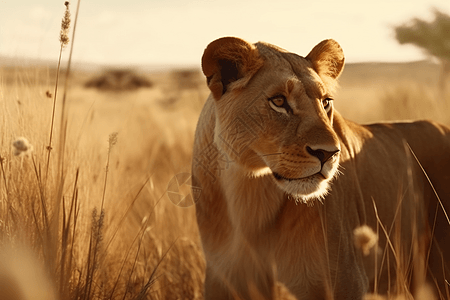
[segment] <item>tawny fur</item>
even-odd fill
[[[415,240],[433,241],[423,247],[422,253],[430,253],[428,279],[437,283],[437,288],[444,290],[450,252],[449,227],[429,183],[411,152],[410,147],[429,176],[447,209],[450,204],[450,130],[445,126],[427,121],[385,124],[359,125],[343,118],[326,99],[332,99],[337,79],[343,70],[344,56],[341,47],[334,40],[326,40],[317,45],[308,56],[302,57],[266,43],[250,44],[238,38],[222,38],[208,45],[202,60],[202,67],[212,94],[208,99],[200,117],[195,138],[193,161],[193,185],[202,192],[196,206],[197,220],[207,264],[205,283],[205,299],[251,299],[256,293],[259,299],[272,299],[276,293],[276,281],[282,282],[287,289],[299,299],[362,299],[364,294],[376,288],[378,292],[395,291],[397,268],[409,273],[414,257],[412,249]],[[383,254],[365,257],[360,249],[355,247],[354,228],[366,226],[379,233],[377,247]],[[335,154],[323,162],[315,149]],[[380,265],[367,261],[367,257],[385,257]],[[406,286],[412,281],[411,272],[404,276]],[[270,102],[274,97],[283,107],[279,107]],[[395,263],[394,256],[403,258]]]

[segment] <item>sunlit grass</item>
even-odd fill
[[[1,244],[15,246],[19,244],[31,249],[43,266],[56,294],[62,299],[173,299],[179,297],[190,299],[201,298],[202,275],[204,264],[199,245],[193,208],[180,208],[173,205],[165,195],[167,184],[174,175],[180,172],[189,172],[194,131],[198,113],[199,91],[179,90],[186,95],[196,94],[196,98],[186,97],[166,108],[166,98],[154,98],[155,90],[126,93],[122,95],[104,93],[75,86],[67,93],[67,137],[64,149],[64,173],[57,173],[58,151],[52,152],[47,181],[44,176],[47,160],[47,146],[53,103],[46,95],[54,78],[45,78],[49,72],[32,69],[26,70],[1,70],[2,93],[1,98],[1,109],[2,130],[0,134],[1,147],[0,196],[2,205],[0,210]],[[27,155],[14,156],[13,142],[22,135],[34,146],[34,151]],[[55,119],[56,132],[53,144],[57,146],[59,142],[60,118]],[[108,136],[117,131],[117,144],[112,147],[108,143]],[[64,184],[59,192],[58,184],[63,180]],[[193,110],[188,100],[198,107]],[[56,116],[61,113],[57,104]]]
[[[133,91],[102,91],[84,86],[85,78],[97,75],[75,72],[69,79],[63,76],[67,70],[59,67],[55,69],[46,67],[0,68],[0,249],[0,290],[14,298],[20,292],[31,300],[42,294],[45,299],[201,299],[205,264],[201,251],[194,207],[182,208],[173,204],[166,195],[167,185],[176,174],[190,171],[195,127],[202,105],[208,94],[204,79],[197,70],[150,74],[152,87]],[[336,102],[342,109],[346,118],[362,121],[428,118],[450,124],[450,120],[446,113],[450,97],[439,93],[434,86],[423,81],[423,73],[414,78],[407,66],[408,77],[406,81],[389,79],[389,67],[375,74],[369,65],[346,71]],[[434,78],[436,70],[428,65],[427,74]],[[31,284],[29,278],[38,278],[39,284]],[[23,147],[25,138],[33,147]],[[64,114],[61,103],[65,96]]]

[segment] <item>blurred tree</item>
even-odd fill
[[[440,87],[444,92],[447,84],[447,80],[450,74],[450,16],[434,8],[434,20],[430,22],[416,18],[413,19],[405,24],[395,27],[396,40],[401,44],[412,44],[424,50],[428,54],[436,58],[441,62],[442,68],[440,80]]]

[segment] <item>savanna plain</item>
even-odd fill
[[[172,180],[177,174],[190,172],[194,132],[201,109],[209,93],[200,69],[190,69],[147,72],[140,70],[126,70],[127,80],[111,71],[78,69],[75,64],[67,83],[62,68],[55,99],[56,68],[44,66],[10,66],[0,67],[0,256],[0,290],[8,290],[10,299],[202,299],[202,283],[205,264],[202,254],[195,218],[195,205],[176,205],[168,192],[176,190]],[[440,71],[439,65],[424,61],[411,63],[363,63],[346,65],[334,103],[343,116],[351,120],[363,123],[387,120],[430,119],[450,125],[450,94],[438,86]],[[147,82],[141,88],[127,87],[131,77]],[[108,84],[92,84],[93,78],[110,80]],[[190,194],[189,188],[181,187],[179,193]]]

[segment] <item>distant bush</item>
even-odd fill
[[[426,53],[436,58],[441,62],[442,66],[441,76],[439,84],[442,92],[445,93],[450,75],[450,16],[434,8],[434,20],[429,22],[418,18],[414,18],[407,23],[394,28],[396,40],[401,44],[411,44],[420,48]]]
[[[107,70],[101,75],[93,78],[89,80],[85,83],[85,87],[90,88],[96,88],[100,90],[126,91],[139,89],[140,88],[148,88],[153,86],[152,82],[146,78],[142,76],[131,70]]]
[[[184,69],[180,70],[176,70],[172,71],[171,76],[176,85],[179,90],[190,89],[196,89],[200,86],[204,84],[204,78],[200,72],[200,70],[194,69]]]

